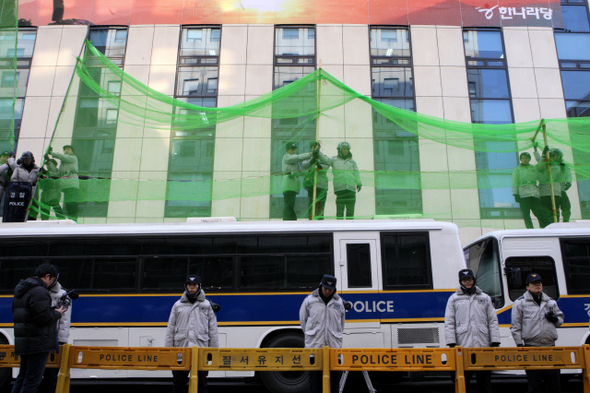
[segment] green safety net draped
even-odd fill
[[[408,215],[452,220],[456,211],[472,209],[461,218],[519,218],[520,213],[512,195],[511,174],[518,162],[518,152],[532,151],[532,136],[543,145],[542,123],[550,146],[560,148],[578,183],[581,196],[590,174],[590,122],[587,118],[549,119],[513,124],[477,124],[452,121],[400,109],[359,94],[322,69],[266,94],[232,106],[213,108],[193,105],[170,97],[146,86],[124,72],[87,42],[83,58],[79,60],[51,142],[53,150],[61,152],[63,145],[74,145],[79,162],[80,190],[74,201],[80,203],[80,218],[107,217],[181,218],[189,216],[235,216],[240,219],[282,218],[282,176],[281,162],[287,143],[297,143],[299,154],[309,152],[309,142],[320,139],[325,156],[335,156],[338,142],[347,140],[359,168],[363,187],[357,196],[355,217]],[[466,193],[481,206],[469,207],[444,203],[448,190]],[[302,189],[296,201],[299,218],[307,217],[307,193]],[[61,180],[50,177],[40,181],[40,191]],[[334,198],[331,184],[329,195]]]
[[[18,5],[17,0],[0,0],[0,152],[5,151],[13,151],[14,147],[14,110],[16,99],[19,95],[18,84],[16,53],[18,29],[17,21]]]

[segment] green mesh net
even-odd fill
[[[397,108],[355,92],[322,69],[262,96],[228,107],[198,106],[172,98],[147,87],[120,70],[87,41],[83,58],[79,60],[51,142],[54,151],[61,151],[63,145],[73,145],[78,158],[79,192],[74,198],[79,204],[82,221],[91,222],[90,218],[110,218],[160,221],[164,218],[185,218],[191,216],[234,216],[239,219],[282,218],[283,176],[281,162],[288,143],[296,143],[299,155],[309,152],[310,142],[319,140],[326,157],[334,156],[339,142],[348,141],[359,168],[362,190],[356,197],[356,218],[373,218],[383,216],[411,216],[453,220],[456,210],[469,210],[461,218],[520,218],[518,205],[512,196],[512,173],[518,162],[518,152],[532,151],[534,137],[543,144],[544,135],[550,147],[563,149],[565,164],[572,169],[582,199],[590,173],[590,122],[587,118],[547,119],[515,124],[478,124],[450,121]],[[437,202],[440,196],[450,192],[466,192],[468,207]],[[308,218],[307,194],[301,187],[296,207],[299,218]],[[61,180],[50,176],[40,181],[40,191]],[[333,218],[335,209],[327,208],[322,215]],[[331,185],[327,204],[334,204]],[[297,175],[303,180],[305,171]]]
[[[16,52],[18,29],[17,23],[18,3],[14,0],[0,0],[0,105],[0,151],[8,150],[12,151],[14,147],[14,118],[16,98],[19,94],[18,88]]]

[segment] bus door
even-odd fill
[[[354,233],[335,233],[335,254],[336,260],[335,273],[338,280],[337,288],[344,300],[352,303],[352,308],[347,311],[344,347],[381,347],[383,343],[383,336],[380,329],[379,293],[381,284],[379,279],[381,266],[378,257],[377,249],[379,241],[379,232],[372,232]]]

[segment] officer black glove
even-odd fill
[[[517,344],[517,347],[524,347],[524,344]]]
[[[498,342],[492,342],[490,345],[490,347],[500,347],[500,343]]]
[[[543,156],[546,156],[546,154],[549,150],[550,149],[549,146],[545,146],[542,153]]]
[[[572,184],[570,182],[566,182],[565,185],[565,189],[566,191],[570,189]]]
[[[315,160],[318,160],[319,158],[319,152],[320,151],[316,150],[312,152],[312,155]]]
[[[361,185],[357,185],[357,192],[360,192],[362,187]]]
[[[451,343],[447,345],[451,348],[454,348],[456,345],[456,343]]]
[[[558,318],[553,311],[549,311],[545,316],[548,321],[552,323],[556,323],[558,322]]]
[[[516,202],[519,203],[520,203],[520,196],[515,194],[516,195],[513,195]]]

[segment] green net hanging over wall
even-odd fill
[[[14,108],[16,100],[19,94],[18,87],[17,65],[16,54],[18,31],[17,19],[18,9],[18,4],[16,0],[0,0],[0,110],[0,152],[7,151],[13,151],[14,145]]]
[[[172,98],[147,87],[125,73],[87,42],[84,56],[78,63],[51,144],[53,152],[61,152],[64,145],[73,146],[78,163],[79,191],[70,201],[78,202],[80,219],[105,218],[155,220],[196,216],[234,216],[239,219],[270,219],[283,217],[283,158],[289,143],[296,143],[298,155],[310,152],[310,143],[319,139],[325,157],[336,156],[338,143],[346,140],[358,166],[362,190],[356,194],[356,218],[372,218],[382,216],[411,216],[440,219],[521,218],[518,206],[513,196],[512,172],[518,163],[518,152],[532,151],[534,134],[543,147],[543,123],[549,146],[561,149],[564,154],[564,165],[571,169],[578,184],[570,192],[579,193],[581,206],[590,200],[590,122],[587,118],[549,119],[513,124],[479,124],[456,122],[399,109],[357,93],[321,69],[272,92],[236,105],[218,108],[195,105]],[[302,186],[296,199],[296,211],[299,218],[308,218],[307,193]],[[328,170],[329,194],[324,217],[334,218],[333,170]],[[63,184],[62,173],[41,180],[39,191]],[[306,172],[296,173],[297,181],[303,182]]]

